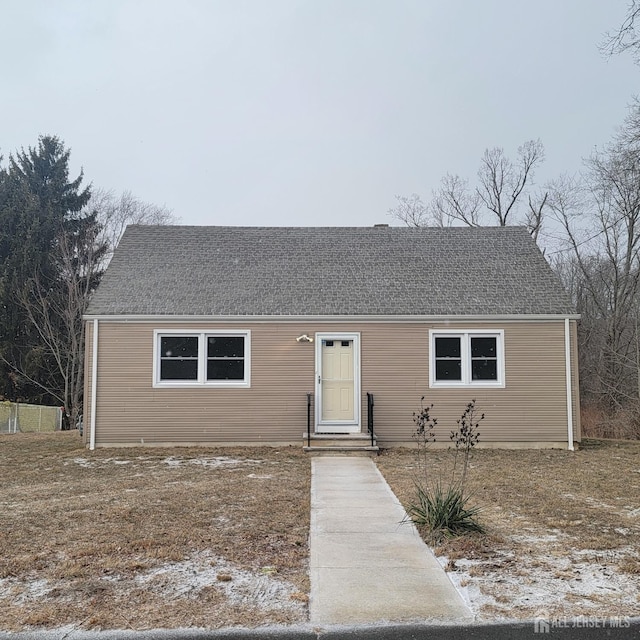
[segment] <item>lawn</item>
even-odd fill
[[[103,629],[250,626],[307,622],[310,463],[300,448],[202,448],[85,450],[77,433],[0,435],[0,467],[3,471],[0,498],[0,601],[2,630],[70,625],[77,628]],[[481,620],[565,616],[634,616],[640,608],[640,443],[589,441],[580,451],[538,450],[518,451],[474,450],[468,480],[488,534],[446,541],[435,550]],[[416,457],[413,449],[385,450],[375,461],[402,503],[412,501]],[[429,451],[429,466],[434,477],[450,468],[451,451]]]
[[[1,628],[5,630],[72,625],[82,628],[115,628],[218,627],[302,622],[307,620],[310,463],[299,448],[267,449],[119,449],[86,451],[76,431],[50,434],[20,434],[0,436],[0,467],[3,471],[0,498],[0,586]]]
[[[473,452],[468,478],[473,504],[481,507],[480,521],[488,528],[488,535],[449,540],[435,549],[453,580],[466,594],[479,619],[579,616],[637,616],[640,605],[640,443],[591,440],[576,452],[557,450],[477,450]],[[378,466],[402,503],[407,506],[413,500],[416,469],[415,450],[387,450],[377,460]],[[452,451],[428,451],[431,478],[446,477],[451,467]]]

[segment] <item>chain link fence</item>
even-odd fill
[[[7,402],[0,402],[0,433],[35,432],[49,432],[62,429],[62,408],[49,406],[14,403],[6,401]]]

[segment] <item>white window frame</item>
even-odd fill
[[[234,331],[224,330],[211,330],[177,329],[154,329],[153,346],[153,388],[247,388],[251,387],[251,332],[247,330]],[[173,336],[198,337],[198,375],[197,380],[161,380],[160,375],[161,368],[160,345],[162,337]],[[234,337],[244,337],[244,380],[206,380],[207,362],[207,340],[209,336]]]
[[[429,369],[429,388],[464,388],[468,387],[479,388],[505,388],[504,335],[504,330],[468,329],[463,330],[455,329],[429,329],[429,352],[430,356]],[[439,337],[459,337],[461,341],[461,381],[442,381],[435,378],[436,373],[435,340]],[[486,380],[478,381],[471,378],[471,337],[487,337],[496,339],[497,380],[492,381]]]

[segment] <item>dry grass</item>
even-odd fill
[[[3,472],[0,499],[0,606],[3,612],[0,628],[8,630],[71,625],[81,628],[150,628],[250,626],[306,621],[310,462],[300,449],[127,449],[86,451],[75,433],[0,435],[0,467]],[[481,618],[530,617],[544,610],[547,615],[627,615],[638,611],[640,587],[640,443],[588,441],[581,451],[474,451],[468,481],[489,534],[448,540],[437,552],[444,557],[453,580],[466,588]],[[409,503],[413,494],[415,451],[389,449],[376,461],[401,501]],[[433,473],[448,468],[450,451],[430,451]]]
[[[226,626],[300,622],[306,620],[310,464],[300,449],[129,449],[86,451],[76,432],[48,434],[21,434],[0,436],[0,467],[2,474],[0,497],[0,605],[3,613],[0,627],[7,630],[72,624],[82,628],[167,628],[195,626],[213,628]]]
[[[640,403],[636,402],[615,412],[604,410],[595,403],[588,403],[581,406],[581,427],[584,437],[596,439],[615,439],[640,440]]]
[[[466,585],[481,617],[530,617],[543,610],[550,615],[637,615],[640,589],[640,442],[592,441],[576,452],[553,450],[478,450],[473,452],[468,482],[474,503],[482,507],[480,521],[488,527],[487,536],[469,536],[447,541],[435,552],[447,557],[453,580]],[[413,500],[416,456],[414,449],[388,450],[378,458],[378,465],[400,500],[406,505]],[[429,451],[430,470],[436,476],[450,468],[452,451]]]

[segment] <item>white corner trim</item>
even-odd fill
[[[97,318],[93,320],[93,335],[92,354],[91,387],[91,403],[90,426],[90,444],[89,448],[93,451],[95,449],[96,435],[96,411],[97,389],[97,377],[98,365],[97,361],[98,357],[98,330],[99,321]]]
[[[565,360],[567,415],[567,440],[568,450],[573,451],[574,449],[573,441],[574,437],[573,430],[572,386],[571,359],[570,319],[566,317],[565,320]]]

